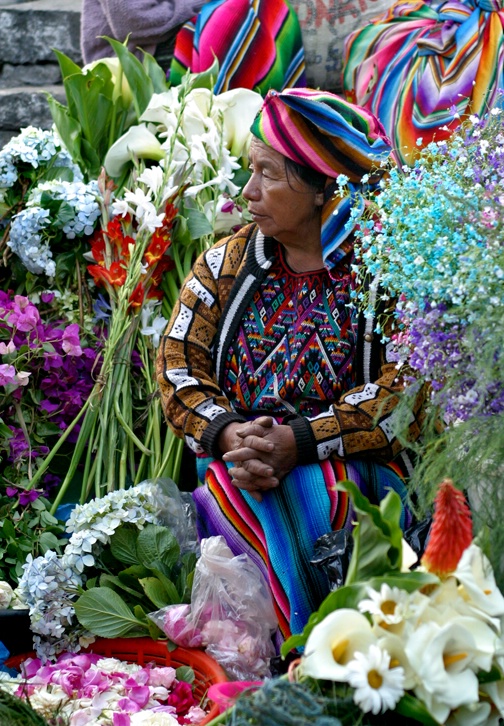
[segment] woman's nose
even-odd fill
[[[252,173],[248,181],[244,187],[242,193],[243,197],[248,200],[257,200],[260,194],[259,186],[257,182],[257,174]]]

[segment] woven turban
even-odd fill
[[[327,176],[329,181],[335,179],[341,174],[348,177],[351,195],[345,197],[330,195],[322,208],[322,243],[324,259],[329,268],[345,254],[345,248],[342,244],[352,230],[346,227],[351,208],[360,204],[363,208],[363,200],[359,193],[362,178],[376,171],[376,180],[380,177],[379,167],[381,162],[387,159],[391,151],[391,144],[381,123],[372,113],[331,93],[303,88],[293,88],[281,92],[269,91],[251,127],[252,134],[272,148],[297,163],[310,167]]]

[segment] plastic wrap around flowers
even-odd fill
[[[305,644],[304,654],[296,671],[298,679],[316,679],[321,682],[332,681],[340,696],[351,694],[354,702],[369,717],[391,710],[425,724],[458,724],[496,726],[504,715],[504,644],[500,621],[504,613],[504,598],[496,585],[492,569],[481,549],[472,539],[471,516],[463,495],[447,479],[439,487],[427,549],[417,570],[401,572],[398,567],[384,571],[382,554],[376,557],[382,561],[381,568],[366,558],[371,551],[360,537],[364,534],[374,542],[375,552],[384,552],[383,544],[389,539],[388,558],[396,548],[398,532],[389,528],[390,538],[385,537],[387,512],[391,512],[391,501],[380,507],[381,515],[363,499],[355,500],[360,522],[356,531],[357,542],[346,585],[331,594],[312,617],[302,636],[294,636],[284,645],[284,653],[295,645]],[[374,538],[371,531],[377,525]]]
[[[183,673],[171,667],[141,666],[93,654],[74,655],[64,654],[53,665],[43,665],[39,659],[27,659],[22,666],[22,673],[13,680],[6,681],[1,686],[20,698],[27,699],[34,710],[46,719],[60,718],[61,722],[84,726],[88,725],[99,726],[176,726],[180,724],[198,724],[208,715],[199,705],[193,694],[191,684],[181,679]]]
[[[148,615],[176,645],[187,647],[204,647],[209,655],[222,665],[230,678],[237,679],[262,678],[270,675],[269,660],[275,653],[271,637],[278,624],[269,590],[259,569],[245,553],[234,557],[221,535],[201,540],[201,555],[196,565],[190,605],[185,604],[169,606]]]

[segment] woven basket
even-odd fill
[[[158,666],[169,666],[176,668],[183,666],[190,666],[195,673],[194,692],[196,698],[203,703],[209,687],[216,683],[222,683],[228,680],[222,668],[216,661],[201,650],[193,649],[177,648],[170,652],[165,641],[155,641],[148,638],[123,638],[111,639],[99,638],[87,649],[82,652],[90,652],[143,666],[152,663]],[[7,659],[6,663],[9,667],[18,668],[24,659],[35,656],[32,652]],[[208,723],[219,714],[219,708],[214,705],[200,726]]]

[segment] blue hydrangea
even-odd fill
[[[60,167],[67,167],[72,169],[74,179],[82,180],[82,174],[78,166],[73,162],[69,153],[63,146],[61,141],[54,130],[44,130],[30,126],[23,129],[20,134],[12,138],[0,151],[0,188],[11,188],[19,178],[19,165],[25,165],[34,169],[51,166]]]

